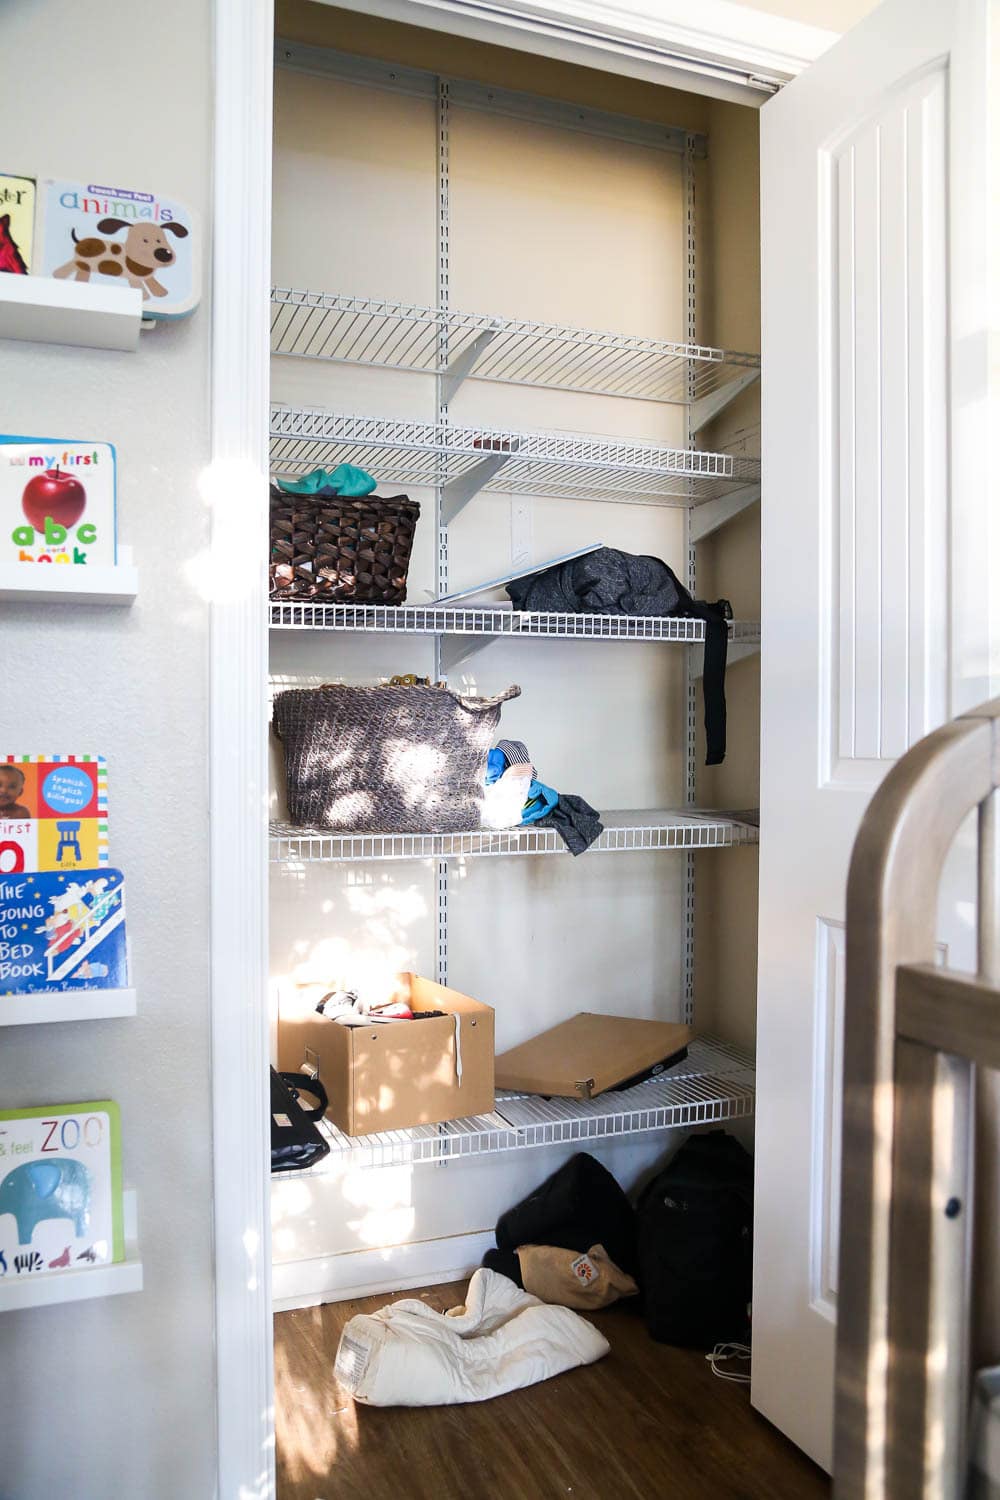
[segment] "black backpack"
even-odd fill
[[[752,1271],[753,1161],[734,1138],[721,1131],[689,1138],[668,1166],[645,1189],[638,1203],[639,1265],[644,1314],[650,1334],[656,1341],[708,1350],[720,1342],[748,1342]]]
[[[271,1172],[278,1172],[307,1168],[329,1154],[330,1146],[314,1122],[322,1117],[328,1105],[327,1093],[319,1078],[312,1079],[306,1074],[290,1072],[278,1073],[272,1066],[270,1074],[271,1144]],[[315,1108],[307,1109],[299,1101],[299,1091],[313,1095],[319,1103]]]

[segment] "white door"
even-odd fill
[[[830,1467],[837,1281],[840,1051],[845,879],[852,842],[869,798],[896,757],[941,721],[989,696],[989,530],[986,167],[989,0],[889,0],[762,109],[763,362],[763,627],[756,1243],[752,1398],[757,1408],[826,1468]],[[951,961],[974,965],[969,904],[962,904],[960,870],[941,916]]]

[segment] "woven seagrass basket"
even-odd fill
[[[420,513],[419,504],[405,497],[325,498],[289,495],[272,487],[270,513],[270,597],[275,600],[314,600],[318,602],[399,604],[405,600],[407,576],[416,524]]]
[[[422,686],[329,686],[287,690],[274,697],[272,725],[283,746],[290,820],[297,825],[357,832],[466,832],[480,829],[488,752],[499,722],[502,703],[520,694],[516,685],[493,697],[466,697],[445,688]]]

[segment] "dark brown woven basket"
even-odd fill
[[[407,573],[420,506],[406,497],[323,498],[289,495],[272,487],[270,515],[270,598],[278,600],[312,599],[320,602],[400,604],[405,600]]]

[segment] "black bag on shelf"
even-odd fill
[[[319,1079],[297,1072],[278,1073],[272,1066],[270,1074],[271,1142],[271,1172],[278,1172],[302,1169],[313,1165],[329,1153],[330,1146],[314,1122],[324,1115],[329,1102],[325,1087]],[[300,1091],[313,1095],[319,1102],[315,1108],[305,1108],[299,1101]]]
[[[645,1189],[638,1203],[639,1275],[645,1320],[651,1336],[660,1342],[709,1350],[718,1342],[748,1341],[752,1272],[753,1160],[734,1138],[720,1130],[688,1139],[670,1163]]]
[[[705,627],[703,690],[707,766],[723,762],[726,748],[725,678],[728,643],[728,624],[733,612],[727,599],[711,602],[694,598],[669,566],[657,557],[633,554],[605,547],[508,583],[506,590],[516,610],[614,615],[683,617],[703,620]]]

